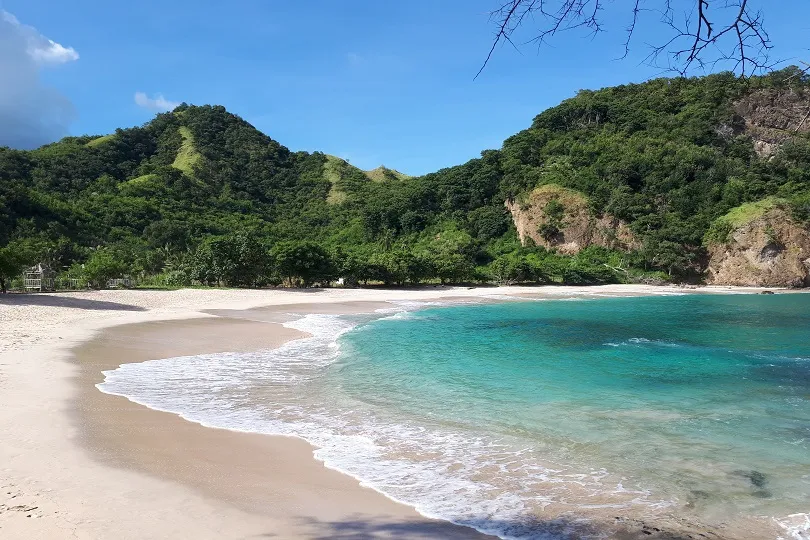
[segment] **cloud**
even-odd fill
[[[151,98],[150,98],[143,92],[136,92],[134,96],[135,103],[141,107],[154,112],[165,112],[170,111],[179,106],[180,102],[171,101],[166,99],[162,94],[158,93]]]
[[[0,10],[0,15],[1,23],[6,25],[21,38],[26,42],[26,52],[33,60],[42,65],[67,63],[79,59],[79,55],[76,50],[71,47],[66,47],[43,36],[34,28],[20,23],[15,16],[8,12]]]
[[[40,78],[41,70],[56,65],[76,61],[80,56],[73,48],[64,46],[45,37],[32,27],[21,23],[10,13],[0,10],[0,73],[4,79],[0,87],[0,146],[10,146],[16,148],[33,148],[58,139],[66,134],[70,123],[75,117],[74,107],[68,99],[55,90],[44,86]]]
[[[45,64],[51,63],[55,64],[68,62],[78,60],[80,55],[71,47],[65,47],[51,40],[47,40],[47,44],[43,46],[36,46],[28,51],[38,62]]]

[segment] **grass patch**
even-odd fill
[[[552,184],[545,184],[534,189],[531,193],[531,199],[542,198],[542,200],[551,199],[558,200],[560,204],[567,208],[584,205],[588,206],[588,199],[586,195],[578,191],[560,186],[561,185],[550,183]]]
[[[339,204],[346,200],[347,194],[341,190],[337,185],[338,181],[342,178],[341,169],[349,164],[338,157],[330,155],[326,155],[326,161],[323,167],[323,177],[330,182],[331,186],[327,199],[327,204]]]
[[[115,136],[115,134],[110,134],[93,139],[86,143],[86,146],[92,148],[96,147],[104,143],[112,140]]]
[[[156,174],[147,174],[132,179],[125,182],[120,185],[126,185],[133,186],[146,184],[156,177]]]
[[[732,209],[724,215],[716,219],[711,225],[704,238],[704,245],[709,245],[726,243],[729,239],[730,234],[741,227],[763,216],[772,209],[782,207],[788,204],[786,200],[776,197],[768,197],[762,200],[754,202],[746,203]]]
[[[121,183],[117,186],[120,193],[126,195],[142,196],[159,188],[160,183],[156,174],[146,174],[131,179]]]
[[[381,166],[369,171],[364,171],[364,174],[370,179],[375,182],[396,181],[403,181],[412,178],[411,176],[405,174],[395,170]]]
[[[770,210],[776,207],[780,207],[787,202],[776,197],[769,197],[760,201],[750,203],[746,203],[730,210],[727,214],[717,219],[726,223],[735,229],[763,216]]]
[[[189,128],[185,126],[180,126],[179,131],[183,139],[182,145],[178,152],[176,158],[172,164],[173,167],[181,171],[188,176],[193,176],[193,171],[194,167],[203,156],[195,149],[193,136]]]

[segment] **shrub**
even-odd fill
[[[94,288],[101,289],[105,288],[109,280],[122,277],[127,270],[125,264],[110,250],[106,248],[99,248],[92,253],[90,257],[85,263],[83,269],[83,274],[89,285]]]
[[[619,281],[615,273],[610,269],[604,266],[593,266],[573,261],[562,273],[562,280],[565,285],[592,285],[614,283]]]

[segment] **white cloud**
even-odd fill
[[[79,59],[79,55],[77,51],[71,47],[66,47],[49,39],[42,35],[33,27],[27,25],[21,24],[15,16],[5,11],[0,11],[0,15],[2,15],[2,22],[7,26],[26,42],[26,51],[29,56],[39,64],[59,64],[74,61]]]
[[[150,98],[143,92],[136,92],[134,96],[134,101],[139,106],[154,112],[165,112],[170,111],[179,106],[180,102],[171,101],[166,99],[162,94],[158,93],[151,98]]]
[[[75,113],[73,106],[69,100],[54,89],[43,86],[40,77],[40,71],[48,67],[77,60],[80,56],[73,48],[64,46],[45,37],[32,27],[21,23],[10,13],[0,10],[0,72],[3,80],[0,86],[0,146],[9,146],[17,148],[32,148],[55,140],[65,135]]]
[[[51,40],[47,40],[47,44],[41,44],[29,50],[29,54],[36,60],[42,63],[64,63],[80,59],[78,53],[71,47],[65,47]]]

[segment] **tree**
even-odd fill
[[[487,242],[501,236],[509,229],[510,221],[510,217],[505,207],[502,204],[497,206],[484,206],[471,210],[467,215],[467,226],[468,230],[472,236],[483,242]]]
[[[689,274],[693,270],[692,266],[696,258],[695,254],[685,246],[668,240],[663,240],[656,245],[652,259],[653,265],[666,271],[670,277],[677,275],[684,276]]]
[[[646,3],[642,0],[630,0],[628,8],[624,52],[625,58],[629,53],[636,29],[641,25],[657,21],[666,29],[661,42],[652,46],[646,61],[651,65],[684,75],[693,68],[713,68],[721,64],[744,76],[770,70],[774,64],[769,57],[772,42],[763,24],[763,13],[754,7],[756,0],[656,0]],[[542,45],[559,34],[576,29],[592,36],[605,30],[601,11],[608,9],[606,0],[507,0],[491,12],[490,18],[496,27],[496,34],[488,54],[476,77],[484,70],[499,43],[506,42],[517,48],[514,41],[520,28],[530,23],[538,25],[531,32],[528,42]]]
[[[586,263],[574,260],[562,271],[562,280],[565,285],[590,285],[614,283],[618,282],[615,272],[605,266],[590,265]]]
[[[84,264],[83,272],[85,277],[90,285],[95,288],[100,289],[104,288],[109,280],[121,277],[128,270],[118,255],[108,248],[97,248]]]
[[[151,248],[162,248],[166,247],[183,250],[188,246],[191,235],[187,222],[176,220],[161,220],[149,224],[144,230],[143,234]]]
[[[393,284],[402,285],[408,280],[410,272],[411,261],[413,258],[412,254],[406,249],[398,249],[394,250],[375,253],[371,255],[369,262],[372,268],[376,270],[377,278],[387,285]]]
[[[538,228],[538,231],[545,240],[550,242],[556,239],[560,234],[561,230],[565,225],[563,221],[565,210],[564,206],[556,199],[551,199],[544,207],[543,212],[546,219]]]
[[[25,268],[36,263],[40,248],[34,241],[26,239],[20,239],[11,242],[5,246],[0,248],[0,293],[6,294],[7,290],[7,282],[15,277],[19,277]]]
[[[244,287],[256,286],[267,276],[270,264],[269,256],[264,246],[250,233],[245,230],[225,236],[209,238],[200,245],[195,253],[193,269],[194,278],[206,284],[224,284],[229,286]]]
[[[344,286],[356,286],[359,282],[367,283],[369,279],[372,279],[373,270],[369,261],[369,254],[357,249],[346,253],[339,245],[331,255],[337,274],[344,279]]]
[[[276,244],[271,251],[274,267],[277,273],[291,285],[299,284],[304,287],[308,287],[317,282],[327,283],[334,280],[337,276],[337,269],[329,253],[323,247],[316,243],[308,241],[301,242],[293,241],[287,241]]]
[[[527,260],[516,253],[510,253],[497,258],[490,264],[489,269],[491,275],[495,282],[502,285],[510,285],[533,280],[533,270],[531,265]]]
[[[458,283],[462,282],[470,277],[473,270],[473,266],[471,261],[461,253],[449,251],[436,251],[430,258],[431,265],[434,270],[435,276],[439,278],[442,283]]]

